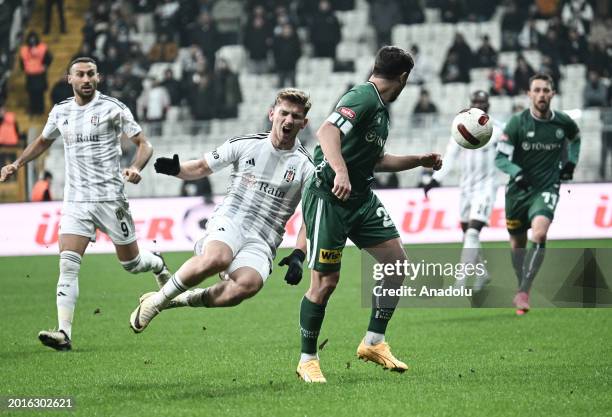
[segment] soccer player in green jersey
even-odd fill
[[[385,46],[378,51],[372,74],[366,83],[355,86],[342,97],[332,113],[317,132],[319,143],[315,150],[315,173],[303,190],[302,201],[303,215],[306,226],[311,284],[302,301],[300,310],[301,356],[296,373],[306,382],[326,382],[321,370],[317,353],[317,340],[322,324],[327,303],[339,280],[342,253],[348,237],[360,248],[367,250],[380,263],[404,262],[406,257],[398,232],[382,204],[371,189],[374,171],[398,172],[421,166],[438,170],[441,166],[441,155],[432,153],[417,155],[394,155],[383,152],[390,124],[387,104],[396,100],[406,84],[408,76],[414,65],[413,59],[409,53],[397,47]],[[384,340],[386,328],[398,299],[394,299],[383,306],[375,298],[368,330],[357,351],[359,357],[379,364],[388,369],[400,372],[407,370],[406,364],[395,358]]]
[[[517,315],[524,315],[529,309],[529,291],[536,275],[543,261],[547,233],[553,219],[559,196],[560,180],[573,180],[573,173],[579,157],[580,143],[579,129],[574,121],[565,113],[551,110],[550,103],[554,96],[554,86],[551,77],[545,74],[536,74],[530,80],[528,95],[530,102],[530,108],[514,115],[508,122],[498,146],[496,166],[511,177],[506,189],[505,203],[506,221],[512,251],[512,264],[518,279],[518,291],[514,299]],[[527,231],[532,228],[532,246],[527,252]],[[567,158],[563,157],[567,147]]]

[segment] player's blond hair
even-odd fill
[[[308,94],[301,90],[293,88],[286,88],[279,91],[276,97],[275,101],[275,105],[280,103],[282,100],[286,100],[290,102],[304,106],[304,115],[307,115],[312,105]]]

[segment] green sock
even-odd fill
[[[381,334],[385,334],[387,326],[395,310],[394,308],[379,308],[373,307],[371,313],[370,321],[367,331],[373,332]]]
[[[545,243],[532,243],[532,247],[527,251],[524,263],[524,275],[519,290],[525,292],[529,292],[536,275],[542,265],[545,253]]]
[[[309,300],[304,296],[301,302],[300,315],[301,350],[302,353],[311,354],[316,354],[317,350],[317,341],[325,314],[326,305],[315,304]]]

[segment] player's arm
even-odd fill
[[[442,166],[442,158],[440,154],[434,153],[430,153],[414,155],[397,155],[385,153],[375,166],[375,171],[382,172],[398,172],[408,170],[419,167],[431,168],[438,171]]]
[[[138,184],[141,180],[141,172],[150,159],[153,153],[153,147],[141,131],[137,134],[131,137],[130,139],[137,147],[135,158],[130,167],[124,169],[123,174],[127,181],[131,183]]]
[[[560,179],[565,181],[572,180],[573,178],[575,168],[578,162],[580,151],[581,142],[580,133],[578,128],[576,124],[572,120],[572,130],[570,133],[570,139],[568,139],[567,156],[567,160],[560,172]]]
[[[337,198],[343,201],[347,200],[351,191],[351,186],[347,167],[341,152],[341,130],[327,120],[318,130],[316,135],[324,155],[330,166],[335,171],[334,185],[332,192]]]
[[[154,166],[155,172],[177,177],[184,180],[196,180],[211,175],[213,172],[205,159],[185,161],[181,163],[177,154],[174,154],[172,158],[161,157],[156,159]]]
[[[296,285],[301,281],[303,272],[303,263],[305,259],[306,243],[306,231],[305,222],[302,222],[298,235],[295,249],[293,251],[290,255],[284,258],[279,262],[279,266],[288,266],[288,268],[284,280],[291,285]]]
[[[518,133],[518,116],[513,116],[507,124],[497,144],[497,154],[495,160],[496,167],[505,173],[509,175],[511,179],[515,178],[522,172],[522,168],[516,164],[512,162],[515,146],[519,142]]]
[[[37,158],[50,147],[53,141],[46,139],[41,135],[36,138],[36,140],[28,145],[22,153],[13,163],[5,165],[0,172],[0,182],[4,182],[17,172],[19,168],[20,168],[29,162]]]

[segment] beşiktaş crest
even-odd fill
[[[292,166],[289,166],[284,175],[284,180],[287,182],[292,182],[295,177],[296,168]]]
[[[93,114],[90,121],[92,126],[97,126],[99,122],[99,118],[98,114]]]

